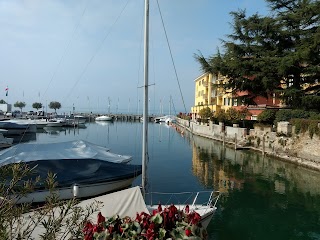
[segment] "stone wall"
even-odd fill
[[[184,127],[194,134],[228,143],[235,144],[235,135],[237,138],[237,145],[254,149],[260,151],[264,154],[272,155],[288,159],[294,159],[298,162],[297,158],[314,163],[320,163],[320,138],[315,134],[311,140],[308,132],[299,134],[295,134],[294,127],[288,122],[279,122],[276,129],[270,126],[262,126],[257,125],[252,129],[248,130],[244,128],[226,126],[224,127],[223,123],[217,124],[210,123],[209,126],[197,123],[179,119],[178,121],[179,125]]]

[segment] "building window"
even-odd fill
[[[251,118],[251,120],[257,120],[257,115],[252,115]]]
[[[233,100],[233,106],[238,106],[237,101],[239,100],[235,98]]]

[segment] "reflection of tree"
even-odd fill
[[[226,192],[234,188],[239,189],[244,182],[256,182],[256,190],[266,188],[260,181],[260,179],[269,179],[271,186],[271,191],[275,191],[283,194],[296,188],[303,193],[320,194],[320,189],[317,184],[320,180],[320,174],[310,170],[301,168],[297,168],[292,164],[267,157],[264,157],[260,154],[250,151],[235,151],[231,148],[224,148],[221,143],[210,140],[193,135],[191,139],[191,144],[193,151],[193,174],[198,177],[199,181],[207,187],[211,187],[215,189],[219,189]]]
[[[204,186],[220,191],[222,195],[218,203],[218,210],[209,226],[208,231],[217,233],[217,239],[313,239],[320,235],[319,229],[320,223],[320,190],[319,186],[320,178],[319,172],[297,167],[289,163],[263,156],[255,152],[247,151],[235,151],[229,147],[224,148],[220,143],[193,135],[191,143],[193,152],[192,165],[192,172]],[[210,230],[211,226],[215,230]]]

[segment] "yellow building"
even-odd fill
[[[227,110],[233,106],[237,106],[237,100],[232,98],[232,94],[224,89],[223,85],[227,83],[228,79],[224,76],[220,75],[216,75],[209,73],[205,73],[194,80],[195,84],[195,100],[194,105],[191,109],[192,117],[193,120],[197,119],[199,111],[204,108],[209,107],[213,113],[220,109]]]

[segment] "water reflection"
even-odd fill
[[[216,189],[223,193],[216,216],[209,226],[210,237],[216,239],[320,239],[320,189],[318,185],[320,181],[320,173],[315,171],[298,167],[290,163],[262,156],[261,154],[249,151],[236,151],[231,148],[224,148],[221,143],[188,134],[185,136],[190,139],[190,143],[192,147],[192,172],[206,187]]]

